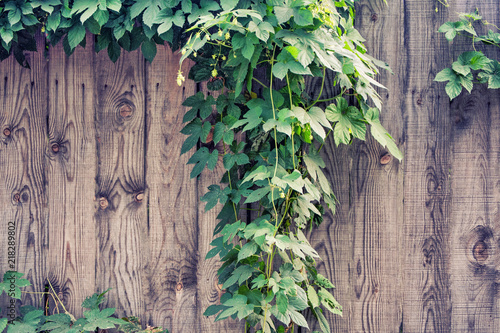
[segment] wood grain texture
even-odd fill
[[[145,78],[144,59],[138,50],[122,54],[114,65],[103,51],[96,56],[95,76],[96,82],[96,112],[97,152],[98,164],[96,180],[97,184],[94,219],[98,229],[98,257],[96,271],[96,285],[100,292],[112,287],[107,305],[116,307],[118,316],[144,314],[144,293],[142,289],[143,259],[142,246],[146,242],[147,214],[147,206],[144,200],[139,200],[146,188],[145,171]]]
[[[8,270],[16,270],[25,274],[32,284],[26,291],[43,291],[46,275],[45,264],[48,253],[46,252],[47,240],[47,195],[45,187],[45,156],[47,148],[47,129],[46,125],[47,107],[47,64],[42,52],[45,39],[38,35],[37,44],[39,52],[28,52],[26,58],[33,69],[21,68],[13,57],[1,63],[0,70],[0,124],[1,128],[0,161],[1,172],[0,181],[0,204],[2,208],[0,251],[2,255],[1,266],[2,274]],[[16,232],[15,267],[8,265],[8,253],[7,232],[8,222],[15,222]],[[23,294],[22,305],[39,305],[39,295]],[[7,307],[1,303],[2,311]]]
[[[197,273],[199,257],[198,250],[198,220],[197,181],[189,179],[190,167],[186,165],[190,153],[180,156],[180,150],[185,137],[178,132],[183,128],[182,119],[186,108],[181,105],[185,98],[195,93],[196,85],[189,81],[179,88],[175,81],[178,69],[179,55],[174,55],[167,46],[159,48],[154,62],[147,66],[147,129],[147,181],[149,188],[149,214],[147,230],[147,248],[143,281],[145,300],[146,322],[150,324],[161,325],[173,333],[201,331],[198,315],[198,288]],[[186,77],[188,70],[187,61],[182,69]]]
[[[49,237],[47,262],[48,278],[67,310],[76,316],[83,316],[81,304],[86,297],[92,295],[96,290],[96,259],[97,252],[96,221],[93,217],[94,207],[95,177],[97,173],[96,136],[95,129],[94,72],[83,68],[92,68],[94,62],[93,39],[89,34],[86,49],[78,47],[70,58],[65,55],[62,44],[50,49],[49,62],[49,86],[48,112],[49,148],[46,155],[48,206],[49,214],[48,233]]]
[[[314,230],[311,236],[312,244],[320,253],[323,259],[319,266],[337,287],[334,294],[343,307],[343,317],[329,315],[330,326],[334,332],[398,332],[402,318],[402,282],[400,253],[402,230],[401,223],[403,211],[402,206],[403,173],[401,164],[393,158],[382,163],[381,158],[388,153],[368,133],[366,142],[357,141],[349,147],[342,146],[336,147],[333,140],[329,140],[322,151],[327,167],[326,173],[339,202],[335,215],[328,214],[319,230]],[[396,72],[401,63],[400,47],[401,37],[398,29],[400,5],[397,1],[388,7],[381,1],[362,1],[357,8],[357,25],[360,32],[368,41],[367,47],[371,55],[389,63]],[[400,110],[400,81],[384,71],[378,78],[391,91],[379,90],[384,104],[381,114],[381,120],[403,150],[403,121]],[[334,96],[337,92],[330,89],[329,96]]]
[[[451,320],[451,332],[500,332],[500,303],[498,284],[500,280],[500,216],[499,203],[500,197],[499,184],[500,174],[498,170],[500,151],[500,104],[498,92],[492,90],[488,91],[485,86],[479,86],[470,94],[465,92],[452,102],[450,115],[452,127],[452,134],[450,139],[453,159],[450,168],[450,183],[452,194],[452,217],[449,230],[451,238],[449,264],[452,309]],[[492,1],[484,1],[479,7],[481,13],[490,23],[499,24],[498,14],[500,3]],[[470,41],[458,38],[452,48],[454,60],[461,52],[470,50]],[[461,2],[453,4],[452,11],[457,12],[472,12],[477,4]],[[479,45],[477,49],[485,52],[490,58],[499,59],[500,52]]]
[[[498,177],[498,160],[500,145],[498,132],[491,129],[500,127],[499,106],[498,96],[490,96],[484,88],[474,90],[471,95],[463,95],[452,104],[452,119],[454,119],[453,138],[453,163],[451,167],[450,180],[453,193],[452,202],[452,223],[450,227],[451,242],[449,259],[452,302],[453,303],[451,332],[498,332],[500,328],[498,318],[498,284],[500,277],[500,252],[498,246],[500,231],[500,219],[498,203],[499,196],[498,183],[492,180]]]
[[[404,254],[404,275],[403,332],[449,332],[451,323],[451,288],[448,269],[450,252],[451,192],[449,181],[449,170],[451,161],[450,138],[449,102],[442,85],[433,81],[435,74],[449,64],[448,44],[443,36],[437,33],[439,26],[447,20],[447,10],[442,8],[436,13],[435,9],[437,4],[433,1],[405,1],[404,14],[404,49],[407,68],[401,70],[405,80],[403,89],[404,103],[402,110],[405,123],[406,157],[405,163],[404,206],[404,236],[402,249]]]

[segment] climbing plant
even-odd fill
[[[190,177],[198,177],[205,169],[214,170],[220,158],[226,171],[220,182],[209,186],[201,200],[206,202],[205,211],[221,207],[208,258],[218,256],[222,264],[217,274],[224,291],[220,304],[210,306],[204,313],[218,321],[231,317],[245,320],[247,328],[263,332],[291,332],[297,327],[310,327],[302,311],[309,309],[323,332],[331,332],[324,311],[341,314],[343,309],[330,292],[334,285],[316,270],[318,254],[305,237],[305,230],[321,224],[326,209],[335,210],[336,199],[329,182],[322,170],[325,166],[320,152],[329,136],[337,146],[365,139],[369,128],[371,135],[395,157],[401,159],[402,155],[393,139],[382,126],[379,119],[381,101],[376,88],[385,89],[375,78],[379,68],[390,70],[386,64],[368,55],[361,36],[354,26],[355,13],[354,2],[349,0],[223,0],[219,1],[141,0],[47,0],[43,1],[8,1],[0,3],[0,58],[4,59],[13,54],[20,63],[28,67],[22,51],[36,49],[34,34],[39,30],[45,33],[48,44],[53,45],[61,41],[68,56],[79,45],[85,46],[85,33],[95,34],[96,52],[106,49],[111,60],[116,61],[122,49],[129,50],[140,48],[146,59],[152,61],[156,54],[156,45],[167,42],[182,53],[181,62],[191,59],[194,63],[189,73],[178,72],[177,83],[181,85],[186,76],[208,88],[187,98],[182,105],[189,108],[184,117],[186,139],[181,150],[182,154],[194,151],[187,163],[193,165]],[[324,96],[327,74],[334,78],[327,90],[337,92],[336,96]],[[318,83],[316,91],[306,91],[306,81],[316,79]]]
[[[457,60],[452,63],[451,68],[445,68],[436,75],[435,81],[446,82],[445,90],[451,101],[458,96],[464,88],[470,93],[472,90],[474,83],[486,83],[489,89],[496,89],[500,88],[500,63],[495,59],[491,59],[480,51],[476,49],[476,43],[479,43],[491,46],[500,47],[500,37],[499,28],[483,19],[477,10],[475,12],[459,14],[459,20],[452,22],[446,22],[439,28],[439,32],[444,33],[447,40],[451,42],[458,36],[463,36],[470,39],[472,50],[461,53]],[[488,29],[487,33],[480,36],[476,30],[487,26],[493,27],[494,30]]]

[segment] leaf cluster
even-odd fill
[[[454,22],[447,22],[442,25],[438,31],[445,34],[446,39],[451,42],[459,35],[463,35],[471,39],[473,51],[468,51],[461,53],[457,60],[452,63],[451,68],[445,68],[437,74],[434,80],[440,82],[447,82],[445,90],[451,101],[458,96],[459,96],[464,87],[470,93],[472,90],[474,83],[487,84],[489,89],[496,89],[500,88],[500,64],[496,59],[492,59],[488,57],[481,52],[476,50],[475,43],[480,43],[500,47],[500,33],[491,29],[484,35],[479,35],[476,29],[480,26],[488,26],[493,25],[482,19],[481,15],[477,11],[472,13],[459,15],[459,20]]]
[[[7,329],[6,333],[35,333],[39,332],[48,333],[73,333],[94,332],[98,329],[116,329],[120,332],[129,333],[168,333],[168,330],[158,327],[143,329],[139,320],[135,317],[129,317],[120,319],[112,316],[115,312],[115,308],[100,308],[100,305],[105,302],[104,296],[110,289],[101,293],[97,293],[85,299],[82,303],[82,308],[87,309],[83,313],[83,317],[78,319],[68,312],[55,293],[51,292],[41,293],[53,298],[56,304],[55,313],[50,315],[43,310],[32,306],[22,306],[20,309],[20,316],[10,322],[8,318],[0,318],[0,333]],[[0,285],[0,294],[3,290],[11,297],[20,299],[21,293],[20,287],[25,287],[31,285],[28,280],[22,278],[23,274],[15,271],[9,271],[4,274],[3,282]],[[11,294],[12,286],[15,286],[15,295]],[[62,307],[63,312],[60,312],[59,306]]]
[[[205,210],[220,209],[211,249],[206,258],[219,257],[222,265],[218,271],[218,280],[225,292],[219,304],[210,306],[204,314],[219,320],[236,317],[260,332],[283,332],[293,326],[310,327],[302,312],[307,309],[316,317],[323,332],[331,332],[324,311],[341,314],[343,309],[329,290],[334,285],[315,268],[319,256],[305,236],[305,230],[321,223],[326,209],[335,210],[336,199],[327,176],[323,171],[326,166],[321,154],[324,143],[330,137],[336,145],[350,144],[355,140],[365,140],[368,128],[375,139],[400,160],[402,155],[393,139],[379,121],[380,98],[375,88],[384,88],[374,79],[380,68],[389,68],[386,64],[369,56],[363,44],[364,40],[353,25],[355,13],[352,1],[291,1],[287,0],[243,1],[219,1],[222,11],[200,17],[188,31],[190,37],[181,49],[182,60],[191,59],[195,63],[187,76],[194,81],[206,84],[208,92],[199,92],[185,100],[184,127],[181,132],[187,136],[180,152],[185,153],[194,151],[187,164],[194,164],[190,177],[197,177],[207,168],[212,171],[220,161],[226,172],[219,183],[210,185],[201,200],[206,202]],[[307,76],[318,79],[321,83],[315,96],[309,96],[305,82]],[[327,75],[334,76],[333,89],[339,93],[335,96],[323,96]],[[178,80],[182,84],[183,76],[180,70]]]

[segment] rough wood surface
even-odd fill
[[[449,332],[451,323],[451,309],[449,272],[448,269],[450,252],[451,190],[449,185],[450,149],[450,135],[449,102],[442,85],[433,81],[435,74],[449,64],[448,51],[448,44],[443,36],[436,33],[440,25],[447,20],[447,10],[442,8],[439,12],[435,12],[436,4],[431,1],[405,0],[404,15],[404,46],[406,60],[405,79],[403,89],[404,102],[403,115],[405,122],[406,147],[404,201],[404,237],[403,242],[404,272],[403,332]]]
[[[39,286],[45,285],[47,249],[47,196],[45,184],[45,156],[47,148],[47,129],[46,125],[47,107],[47,64],[42,53],[28,52],[27,59],[32,66],[31,70],[20,67],[13,57],[3,62],[0,68],[0,124],[1,128],[0,161],[1,171],[0,186],[2,214],[1,229],[2,236],[0,245],[2,277],[6,270],[16,270],[24,273],[34,286],[25,289],[29,291],[39,291]],[[16,231],[15,266],[9,266],[7,237],[8,222],[15,222]],[[24,294],[22,298],[22,304],[39,305],[40,295]],[[39,37],[38,50],[43,50],[43,39]],[[7,306],[2,306],[3,311]]]
[[[181,105],[185,98],[194,94],[196,87],[193,82],[188,81],[180,88],[175,82],[178,66],[179,56],[173,54],[168,47],[159,47],[155,61],[147,67],[148,98],[147,109],[147,173],[149,213],[146,244],[148,249],[146,253],[143,280],[147,320],[148,324],[161,325],[174,333],[201,331],[198,315],[198,288],[197,273],[199,257],[198,250],[198,220],[197,182],[189,178],[191,167],[186,165],[190,153],[180,156],[180,150],[185,137],[178,132],[183,128],[182,121],[186,108]],[[188,70],[187,62],[182,69],[186,76]]]
[[[105,52],[97,53],[95,70],[96,102],[97,156],[99,160],[96,179],[97,183],[95,209],[98,245],[96,274],[97,288],[101,291],[112,288],[108,296],[108,305],[117,308],[118,315],[138,315],[144,313],[144,293],[142,289],[142,279],[144,265],[142,247],[146,241],[147,213],[147,203],[137,199],[144,193],[146,187],[145,170],[145,61],[139,51],[124,52],[116,63],[112,63]]]
[[[49,218],[48,225],[48,233],[49,237],[47,263],[48,279],[69,312],[77,316],[82,316],[81,302],[96,291],[96,264],[97,244],[94,214],[94,205],[95,180],[97,164],[95,125],[94,72],[90,70],[80,70],[80,67],[92,68],[94,62],[93,39],[87,36],[87,49],[78,48],[70,58],[65,55],[62,44],[51,49],[48,60],[49,66],[48,133],[48,147],[46,157],[46,168]]]
[[[201,315],[208,305],[217,303],[221,295],[216,279],[217,259],[205,261],[217,210],[206,213],[200,198],[208,185],[218,182],[224,168],[219,164],[213,173],[205,171],[197,181],[189,178],[192,166],[185,165],[191,153],[178,157],[185,137],[179,133],[185,110],[181,102],[200,88],[188,81],[181,87],[175,85],[179,56],[161,46],[152,65],[146,64],[139,51],[123,54],[115,65],[108,60],[105,52],[93,54],[91,37],[85,50],[80,47],[67,59],[60,46],[51,49],[47,61],[42,52],[27,54],[32,70],[21,69],[12,57],[0,64],[0,228],[0,274],[8,268],[7,222],[17,222],[16,270],[24,272],[34,285],[30,290],[42,291],[49,279],[70,310],[79,316],[82,297],[110,288],[108,305],[117,307],[117,315],[140,315],[144,325],[161,326],[173,332],[243,332],[241,323],[226,321],[217,324]],[[450,45],[437,30],[443,22],[457,19],[456,12],[471,11],[476,4],[489,21],[498,25],[499,2],[491,0],[470,1],[455,0],[447,10],[434,0],[397,0],[385,5],[383,0],[364,0],[357,3],[357,26],[366,39],[369,53],[389,63],[395,76],[382,71],[379,78],[390,90],[380,90],[384,105],[380,118],[406,155],[403,162],[382,159],[386,151],[372,140],[338,148],[330,140],[321,151],[328,167],[325,172],[339,201],[335,215],[327,214],[324,222],[309,238],[322,257],[318,269],[336,284],[335,297],[344,307],[344,317],[328,316],[333,332],[498,332],[500,328],[500,298],[498,292],[500,261],[500,131],[500,98],[497,92],[482,87],[449,102],[442,83],[433,82],[436,73],[450,64],[452,59],[469,46],[462,40]],[[24,295],[24,304],[37,304],[39,296]],[[7,296],[0,297],[0,307],[5,315]],[[334,94],[330,77],[325,93]],[[487,54],[500,60],[499,51]],[[307,82],[313,92],[318,82]],[[187,77],[187,64],[182,70]]]

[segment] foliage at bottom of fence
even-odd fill
[[[33,292],[36,294],[54,300],[55,306],[50,315],[48,307],[44,308],[38,308],[29,305],[20,307],[19,315],[15,319],[7,318],[0,318],[0,332],[14,333],[68,333],[99,332],[106,329],[116,329],[120,332],[127,333],[168,333],[168,330],[161,327],[149,327],[144,330],[138,318],[133,316],[121,318],[114,317],[115,308],[105,308],[100,305],[105,302],[105,295],[110,289],[100,293],[96,293],[86,298],[81,305],[85,310],[82,318],[77,318],[66,309],[49,281],[49,290],[42,292]],[[27,279],[22,278],[23,274],[15,271],[7,271],[4,275],[3,280],[0,284],[0,293],[5,292],[11,299],[9,306],[15,312],[15,299],[20,299],[22,293],[20,288],[32,285]]]

